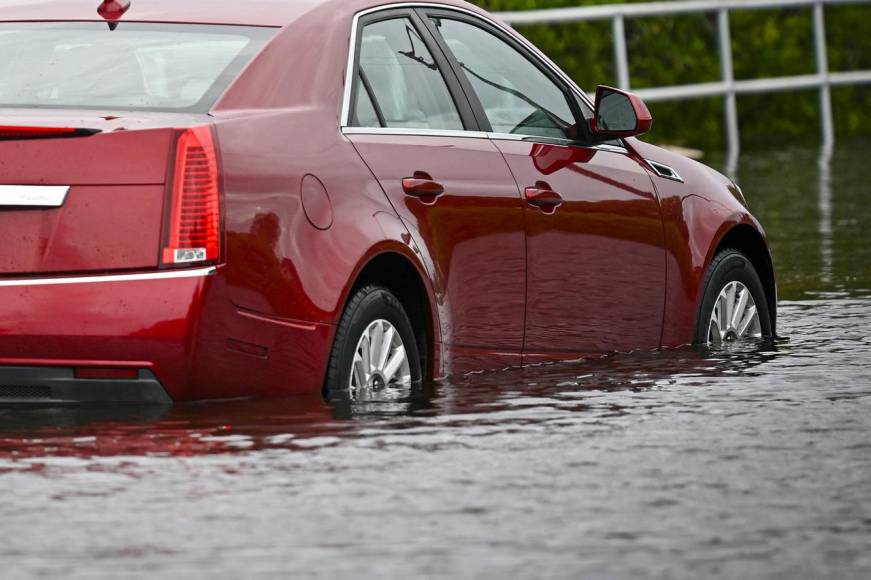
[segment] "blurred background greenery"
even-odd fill
[[[716,81],[720,79],[716,14],[688,15],[625,20],[632,89]],[[815,73],[811,8],[809,8],[732,11],[730,22],[736,79]],[[515,27],[553,59],[588,92],[600,84],[616,84],[610,20],[561,24],[520,26]],[[784,142],[812,144],[820,140],[818,92],[806,91],[739,96],[738,107],[742,147],[750,150]],[[655,124],[647,140],[702,149],[709,153],[725,149],[722,97],[689,100],[649,103]],[[871,4],[825,7],[829,67],[831,71],[871,69]],[[836,137],[840,139],[871,136],[871,86],[832,88]],[[522,10],[625,2],[627,0],[472,0],[489,11]]]

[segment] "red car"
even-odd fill
[[[457,373],[691,343],[717,344],[775,335],[776,286],[765,234],[733,181],[698,163],[635,139],[652,125],[649,113],[637,96],[600,86],[594,102],[528,41],[478,8],[458,0],[389,4],[372,0],[226,1],[204,0],[55,0],[12,3],[0,8],[0,352],[0,402],[160,402],[350,390],[355,395]]]

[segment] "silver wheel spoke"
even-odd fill
[[[369,333],[363,335],[360,346],[358,349],[361,360],[361,365],[364,373],[364,380],[363,385],[368,380],[372,370],[371,359],[371,346]]]
[[[380,355],[377,360],[377,369],[386,373],[385,366],[391,351],[392,343],[395,333],[395,328],[391,325],[383,334],[380,350]]]
[[[383,372],[384,372],[385,380],[389,383],[392,381],[397,372],[406,360],[406,353],[403,346],[399,346],[392,355]]]
[[[709,326],[708,339],[710,344],[719,345],[722,341],[722,336],[718,325],[716,320],[712,320]]]
[[[723,327],[731,326],[733,318],[733,314],[735,303],[736,286],[733,284],[729,284],[725,290],[725,318]]]
[[[371,370],[380,370],[380,366],[378,362],[380,359],[380,355],[383,348],[384,321],[378,320],[373,323],[373,327],[369,336],[370,360],[370,366]]]
[[[730,319],[730,326],[737,328],[743,319],[744,317],[748,302],[749,296],[749,292],[745,289],[740,293],[740,297],[732,315]]]
[[[752,306],[746,310],[748,311],[738,327],[738,335],[741,337],[747,336],[747,332],[750,328],[754,320],[758,320],[758,315],[755,306]]]
[[[351,379],[353,387],[359,387],[365,385],[367,382],[366,372],[361,357],[355,356],[352,369],[352,374]]]
[[[722,342],[722,319],[721,314],[722,306],[722,302],[719,297],[715,303],[710,320],[708,334],[708,343],[718,345]]]

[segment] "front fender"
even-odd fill
[[[662,346],[669,347],[692,343],[706,270],[721,244],[736,227],[748,227],[755,231],[765,243],[765,233],[759,222],[744,205],[742,196],[731,180],[710,168],[680,155],[637,140],[626,140],[640,157],[668,165],[676,170],[684,178],[682,182],[660,177],[651,171],[651,175],[660,197],[666,252],[666,273],[667,281]]]

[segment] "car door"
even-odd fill
[[[411,10],[394,10],[372,13],[359,20],[353,81],[343,130],[378,180],[425,258],[437,296],[442,338],[452,365],[444,370],[450,372],[519,364],[523,342],[525,291],[524,203],[500,151],[477,126],[477,122],[455,76],[416,13]]]
[[[509,34],[475,16],[449,11],[427,10],[429,26],[446,51],[479,116],[495,145],[501,150],[527,203],[524,210],[527,252],[527,300],[524,351],[528,359],[658,347],[661,339],[665,290],[665,248],[659,203],[648,170],[619,143],[603,146],[584,144],[590,107],[550,67]]]

